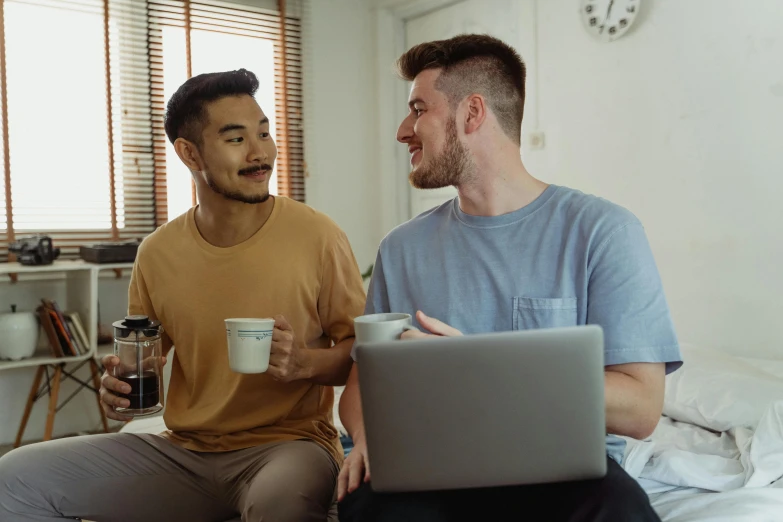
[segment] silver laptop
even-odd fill
[[[586,326],[472,335],[462,337],[365,343],[356,347],[362,403],[373,489],[382,492],[415,491],[518,485],[598,478],[606,474],[603,332],[599,326]]]

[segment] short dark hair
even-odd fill
[[[224,97],[245,95],[254,96],[259,86],[258,80],[254,73],[243,69],[232,71],[200,74],[189,79],[177,90],[168,102],[164,123],[166,133],[172,144],[180,137],[201,145],[202,132],[207,118],[205,108],[206,104]]]
[[[498,39],[488,35],[462,34],[449,39],[423,43],[413,47],[399,57],[396,63],[398,73],[403,79],[411,81],[421,72],[428,69],[444,69],[436,83],[436,88],[447,95],[452,109],[468,95],[476,93],[484,96],[505,134],[521,144],[521,125],[524,107],[526,67],[519,54],[510,46]]]

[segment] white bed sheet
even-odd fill
[[[720,493],[690,488],[677,489],[666,493],[659,493],[650,495],[651,504],[664,522],[780,522],[783,518],[783,489],[775,486],[765,488],[743,488]]]
[[[637,480],[650,497],[652,505],[664,522],[748,522],[783,521],[783,401],[776,397],[748,395],[748,390],[744,387],[741,391],[743,400],[752,399],[752,406],[763,412],[755,425],[749,426],[739,421],[729,429],[720,432],[697,424],[698,414],[684,423],[664,416],[652,436],[643,442],[629,439],[624,463],[625,470]],[[703,367],[696,367],[700,371],[689,376],[690,395],[672,396],[671,400],[680,400],[696,410],[721,411],[717,406],[731,400],[733,389],[724,387],[718,390],[714,387],[722,382],[736,384],[741,380],[715,380],[715,373],[704,373]],[[783,379],[783,361],[755,361],[751,359],[740,359]],[[683,412],[679,404],[672,404],[670,410]],[[705,378],[704,384],[692,380]],[[728,408],[720,413],[733,410]]]
[[[690,424],[663,417],[650,439],[643,442],[629,440],[624,465],[629,474],[642,482],[648,493],[659,493],[679,487],[690,487],[718,492],[729,491],[745,487],[765,487],[783,478],[783,402],[777,402],[770,407],[755,430],[740,427],[718,433]]]

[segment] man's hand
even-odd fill
[[[99,393],[102,408],[105,413],[107,418],[120,421],[131,421],[132,417],[119,414],[115,411],[114,407],[126,408],[130,406],[129,400],[116,394],[129,394],[131,389],[129,384],[121,381],[112,375],[114,368],[120,365],[120,359],[114,355],[108,355],[103,357],[101,362],[105,369],[105,371],[101,379],[101,387]],[[154,358],[149,358],[144,361],[143,366],[150,369],[155,363]],[[160,369],[166,364],[166,357],[160,357]]]
[[[425,333],[418,330],[408,330],[402,333],[401,339],[410,339],[434,337],[448,337],[463,336],[462,332],[448,325],[437,319],[425,315],[422,311],[417,311],[416,317],[420,325],[431,333]]]
[[[269,366],[267,373],[275,379],[286,383],[291,381],[310,378],[311,368],[306,350],[296,347],[293,329],[283,315],[276,315],[270,355]]]
[[[338,502],[343,500],[347,494],[351,493],[357,489],[361,483],[370,481],[370,472],[366,442],[362,434],[354,440],[354,447],[346,458],[338,477],[338,485],[337,498]]]

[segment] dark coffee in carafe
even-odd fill
[[[144,410],[153,407],[159,403],[159,394],[158,375],[151,371],[145,371],[140,375],[133,373],[128,373],[119,377],[119,380],[124,382],[130,385],[131,389],[130,393],[118,395],[129,400],[130,404],[129,409],[134,410]]]

